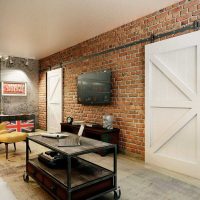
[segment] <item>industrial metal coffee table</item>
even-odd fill
[[[103,142],[83,137],[82,138],[80,146],[70,147],[58,147],[59,139],[50,138],[46,138],[38,135],[27,137],[26,144],[26,171],[23,176],[25,182],[29,182],[29,176],[36,180],[40,186],[46,190],[51,196],[58,200],[91,200],[107,194],[105,193],[114,192],[113,200],[117,200],[120,199],[121,193],[120,189],[117,185],[117,149],[116,145]],[[66,157],[66,168],[60,169],[53,169],[48,167],[37,159],[39,158],[37,157],[29,159],[29,152],[28,148],[29,144],[29,140],[48,148],[49,149],[59,153]],[[113,155],[113,170],[110,170],[89,161],[80,157],[80,156],[84,154],[93,153],[97,152],[103,149],[112,149]]]

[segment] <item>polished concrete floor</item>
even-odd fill
[[[122,195],[120,199],[125,200],[194,200],[200,200],[200,180],[195,179],[176,173],[172,172],[162,169],[145,165],[144,162],[136,160],[130,157],[124,155],[118,154],[118,186],[120,186]],[[0,175],[8,184],[18,200],[49,200],[53,199],[33,180],[28,183],[24,183],[22,176],[25,170],[25,143],[21,142],[17,144],[17,150],[15,153],[13,150],[13,146],[9,144],[9,158],[7,161],[5,158],[5,148],[3,144],[0,145]],[[96,154],[89,154],[84,156],[84,158],[108,168],[112,168],[112,157],[110,156],[102,157]],[[41,152],[46,150],[40,146],[36,144],[31,142],[31,147],[32,151],[31,155],[34,156]],[[99,200],[109,200],[113,199],[113,194],[111,193],[99,198]]]

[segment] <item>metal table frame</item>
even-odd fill
[[[24,181],[28,182],[29,180],[29,176],[27,166],[28,166],[29,158],[29,140],[39,144],[52,150],[58,152],[67,156],[67,162],[68,160],[67,169],[67,188],[68,200],[71,200],[72,197],[71,196],[72,192],[77,190],[94,184],[110,178],[113,177],[114,181],[113,182],[114,187],[111,189],[107,191],[102,192],[94,196],[87,199],[88,200],[92,200],[104,195],[107,193],[112,192],[114,192],[114,200],[116,200],[120,199],[121,193],[120,187],[117,187],[117,145],[113,144],[110,144],[109,146],[101,148],[95,148],[88,150],[82,151],[77,153],[69,154],[65,154],[67,153],[60,150],[58,149],[60,148],[55,148],[52,146],[45,143],[41,141],[35,140],[30,136],[26,138],[26,171],[23,176],[24,180]],[[74,187],[71,186],[71,170],[72,172],[71,159],[72,157],[81,155],[89,153],[93,153],[99,150],[103,150],[101,149],[113,149],[113,172],[109,175],[87,182],[78,186]]]

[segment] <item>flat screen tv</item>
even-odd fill
[[[102,71],[85,73],[78,76],[78,87],[77,89],[78,103],[86,105],[101,105],[110,104],[111,102],[111,71],[109,70],[104,70]]]

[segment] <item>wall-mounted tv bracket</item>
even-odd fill
[[[82,61],[85,60],[90,59],[94,57],[100,56],[111,52],[126,48],[137,45],[143,43],[151,42],[151,43],[155,42],[155,40],[165,37],[178,34],[179,33],[186,32],[184,31],[191,30],[198,31],[200,28],[200,21],[197,20],[193,22],[193,23],[186,26],[181,27],[181,28],[164,33],[156,35],[154,34],[150,34],[152,35],[148,38],[141,39],[133,42],[122,45],[105,50],[100,52],[91,54],[84,56],[80,56],[80,57],[75,59],[71,61],[67,61],[59,63],[59,65],[57,65],[54,67],[53,67],[54,69],[58,68],[63,67],[69,64]],[[47,69],[43,70],[40,70],[40,72],[47,71],[49,70]]]

